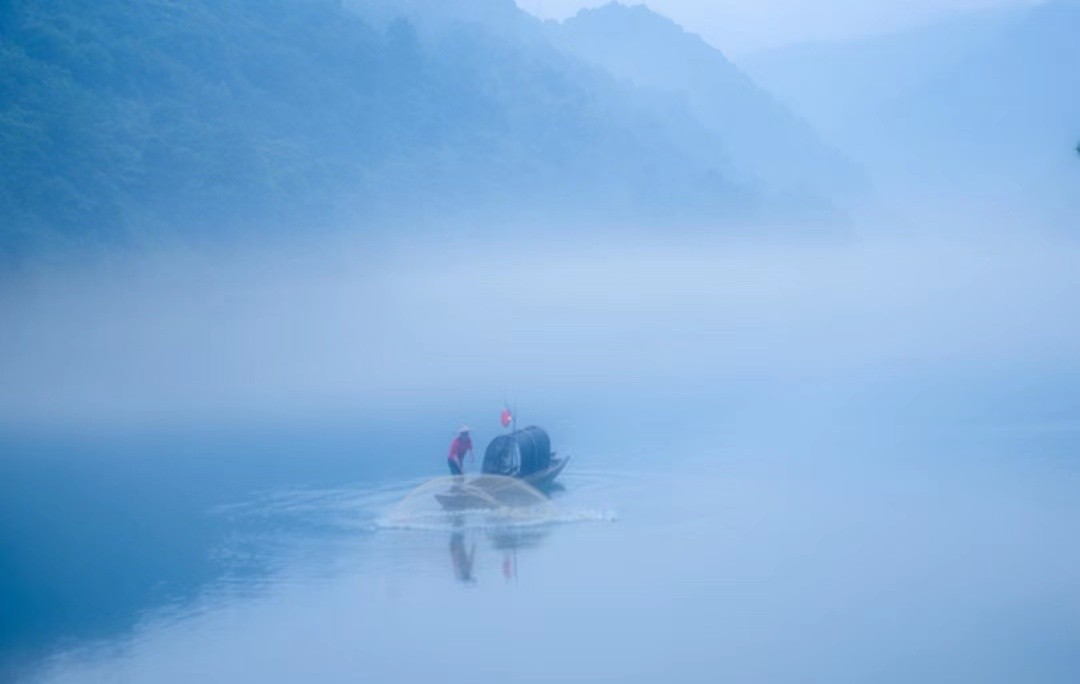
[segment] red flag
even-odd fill
[[[505,428],[505,427],[509,427],[512,421],[513,417],[509,408],[504,408],[501,413],[500,418],[501,425]]]

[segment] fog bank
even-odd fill
[[[956,374],[1040,373],[1077,370],[1080,327],[1072,313],[1080,288],[1080,245],[1055,239],[988,237],[977,242],[961,238],[892,235],[843,244],[784,246],[766,242],[630,238],[607,234],[576,241],[350,245],[313,249],[263,250],[260,255],[132,257],[72,272],[11,277],[0,301],[0,411],[7,426],[132,426],[202,420],[275,419],[306,414],[442,409],[466,402],[522,401],[641,392],[695,393],[737,384],[837,381]]]

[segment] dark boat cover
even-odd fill
[[[545,431],[538,427],[532,426],[495,438],[486,448],[482,469],[482,473],[516,477],[525,477],[548,468],[551,462],[550,440]]]

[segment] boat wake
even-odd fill
[[[304,536],[312,534],[371,533],[388,530],[449,531],[473,528],[492,530],[537,527],[579,523],[612,522],[618,517],[610,508],[610,487],[620,479],[611,473],[579,473],[575,474],[570,487],[544,493],[520,479],[493,475],[436,478],[428,480],[387,483],[381,485],[268,492],[241,503],[216,507],[212,512],[231,520],[236,530],[274,530],[278,536]]]
[[[375,522],[378,529],[453,530],[466,528],[495,529],[554,525],[580,522],[598,522],[615,520],[611,512],[594,510],[567,510],[543,493],[527,483],[515,478],[492,475],[482,475],[474,477],[443,477],[425,482],[415,488]]]

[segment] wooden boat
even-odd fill
[[[434,495],[443,509],[451,511],[510,509],[527,509],[545,505],[550,502],[547,496],[522,478],[515,478],[498,475],[482,475],[453,477],[445,490]]]
[[[533,486],[552,482],[566,464],[566,459],[558,459],[551,449],[549,436],[542,428],[531,426],[496,437],[486,448],[482,468],[484,474],[512,477],[529,481]]]
[[[522,477],[522,479],[534,487],[541,491],[545,491],[553,485],[554,481],[570,461],[570,457],[556,457],[553,455],[549,466],[545,469]]]
[[[491,510],[501,507],[497,501],[473,488],[460,485],[453,485],[447,493],[435,494],[435,498],[445,510],[455,512],[473,510]]]
[[[528,492],[544,492],[550,488],[569,462],[570,457],[558,457],[550,450],[550,440],[546,432],[538,427],[532,426],[497,437],[487,446],[482,466],[482,475],[476,478],[463,478],[451,486],[449,490],[434,496],[444,509],[452,511],[487,510],[510,506],[521,506],[539,503]],[[530,486],[515,492],[512,486],[514,479]]]

